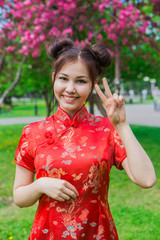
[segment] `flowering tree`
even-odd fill
[[[91,1],[71,0],[19,0],[1,0],[0,3],[1,8],[6,10],[3,13],[3,25],[0,30],[0,45],[1,59],[0,64],[2,67],[3,60],[7,52],[13,54],[18,53],[28,57],[30,53],[34,59],[40,54],[42,45],[49,43],[59,36],[68,36],[75,40],[77,45],[79,44],[84,45],[88,43],[97,41],[102,42],[109,48],[115,60],[115,77],[114,82],[118,90],[120,85],[120,57],[121,49],[125,45],[129,46],[132,50],[137,44],[151,41],[156,47],[156,42],[154,38],[157,33],[148,30],[157,26],[158,23],[153,23],[151,17],[145,14],[142,8],[143,6],[142,1],[108,0],[95,0]],[[159,4],[160,0],[152,0],[153,4],[153,11],[155,8],[155,4]]]

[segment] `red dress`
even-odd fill
[[[15,163],[36,173],[36,178],[45,177],[52,177],[66,180],[76,187],[79,193],[79,197],[75,200],[60,202],[45,195],[40,198],[39,204],[29,238],[31,240],[57,240],[62,239],[71,240],[75,239],[82,240],[118,240],[118,235],[110,211],[108,201],[109,175],[112,165],[115,165],[118,169],[122,169],[121,164],[126,157],[126,153],[123,145],[117,133],[107,118],[91,115],[84,105],[72,118],[63,110],[59,106],[55,115],[49,117],[44,120],[30,124],[24,128],[20,141],[16,151]]]

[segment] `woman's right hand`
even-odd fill
[[[71,184],[67,181],[60,179],[48,177],[42,177],[37,180],[38,186],[38,191],[43,194],[45,194],[52,198],[62,202],[66,200],[70,200],[71,199],[75,200],[79,195],[77,189]]]

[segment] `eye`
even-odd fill
[[[68,79],[65,77],[59,77],[60,80],[66,81]]]
[[[85,81],[81,79],[76,81],[81,84],[86,83],[86,81]]]

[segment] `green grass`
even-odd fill
[[[11,109],[8,105],[4,105],[2,109],[2,113],[0,115],[1,118],[12,117],[22,117],[31,116],[29,117],[35,116],[35,102],[33,99],[29,99],[25,101],[18,100],[20,101],[14,102],[13,101],[13,105]],[[47,114],[46,107],[45,103],[43,99],[39,99],[38,101],[37,99],[38,114],[36,115],[41,116],[46,116]]]
[[[160,146],[160,128],[145,127],[139,126],[132,126],[133,131],[152,160],[156,171],[157,179],[157,183],[152,189],[142,189],[131,182],[124,171],[119,171],[112,167],[109,196],[110,207],[119,235],[120,240],[160,240],[160,152],[159,154]],[[24,125],[11,125],[7,126],[0,126],[0,182],[0,240],[14,239],[15,240],[24,240],[28,238],[37,206],[21,209],[12,204],[12,192],[15,168],[14,157],[15,150],[18,144],[22,129]]]

